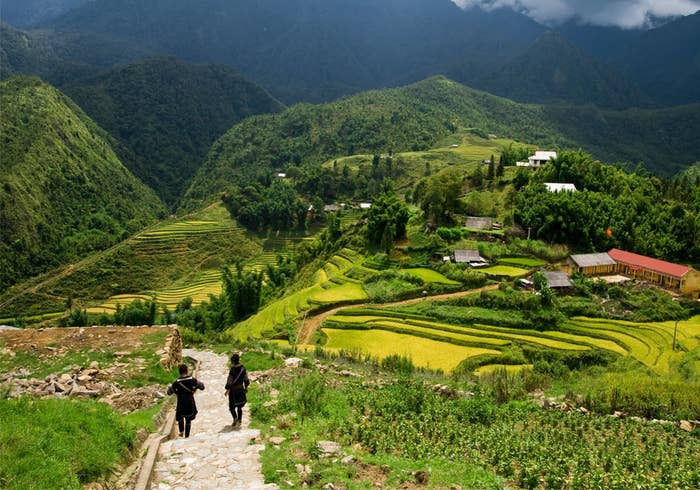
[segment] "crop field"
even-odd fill
[[[409,274],[419,278],[428,283],[442,284],[455,285],[459,285],[459,283],[448,278],[436,271],[430,269],[424,268],[411,268],[407,269],[402,269],[402,271]]]
[[[482,355],[493,355],[498,354],[497,350],[478,347],[466,347],[414,336],[387,331],[377,330],[358,331],[337,329],[330,329],[325,332],[328,337],[328,341],[324,348],[331,350],[361,351],[375,357],[382,359],[391,355],[400,355],[410,357],[414,365],[422,367],[450,372],[458,365],[461,360]]]
[[[288,295],[267,305],[250,318],[236,325],[229,333],[234,337],[240,339],[260,337],[264,334],[271,332],[288,322],[296,320],[300,315],[310,310],[338,303],[357,302],[367,299],[367,295],[362,286],[358,281],[344,275],[353,268],[361,265],[364,258],[357,253],[349,249],[343,249],[314,274],[314,284],[308,287]]]
[[[528,274],[529,270],[518,267],[509,266],[505,265],[497,265],[485,268],[476,270],[482,273],[494,276],[515,278],[524,276]]]
[[[505,257],[497,259],[499,263],[514,266],[531,268],[544,266],[546,262],[540,259],[525,257]]]
[[[567,322],[558,330],[541,332],[534,330],[501,327],[483,324],[476,324],[467,326],[433,321],[425,319],[426,311],[419,315],[377,308],[357,310],[356,314],[351,307],[340,311],[325,319],[322,332],[328,337],[328,347],[364,350],[363,346],[369,332],[382,331],[401,335],[405,343],[399,347],[393,346],[387,355],[396,353],[397,349],[413,358],[416,363],[420,357],[412,354],[413,342],[431,340],[431,345],[436,349],[432,356],[445,356],[447,351],[461,354],[461,350],[454,350],[452,346],[477,347],[501,351],[511,345],[528,345],[535,348],[568,351],[603,350],[622,356],[629,356],[660,373],[668,373],[673,360],[683,355],[672,350],[674,322],[636,324],[629,322],[584,318],[576,318]],[[678,323],[678,344],[688,350],[698,347],[700,331],[700,316]],[[455,366],[468,357],[449,360]],[[379,355],[376,347],[372,347],[372,355]],[[441,349],[450,347],[446,352]],[[338,340],[342,338],[342,346]]]

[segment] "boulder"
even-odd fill
[[[285,359],[285,366],[289,368],[298,368],[302,366],[303,360],[299,358],[295,357],[293,357]]]
[[[317,447],[320,453],[320,457],[330,457],[334,456],[339,455],[341,451],[341,447],[339,443],[332,441],[317,441]]]

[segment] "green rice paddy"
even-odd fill
[[[521,277],[527,275],[530,271],[522,268],[504,265],[496,265],[486,268],[478,269],[478,273],[479,272],[493,276],[504,277],[509,277],[514,278]]]
[[[530,268],[539,267],[546,265],[546,262],[540,259],[527,257],[506,257],[502,258],[498,258],[498,263],[503,264],[520,267],[526,267]]]
[[[419,278],[428,283],[442,284],[453,285],[458,285],[461,283],[449,279],[440,273],[436,271],[430,269],[424,268],[409,268],[407,269],[402,269],[402,271],[409,274]]]

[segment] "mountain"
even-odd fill
[[[526,51],[497,70],[477,81],[474,85],[488,92],[522,102],[550,103],[563,101],[579,104],[593,103],[601,107],[618,108],[648,106],[652,103],[642,92],[618,74],[610,67],[590,57],[559,34],[549,31],[538,38]]]
[[[37,274],[59,264],[73,261],[91,251],[104,249],[149,224],[165,212],[164,206],[155,194],[124,167],[112,150],[108,136],[71,101],[55,89],[36,78],[16,77],[0,83],[0,105],[3,116],[0,120],[0,139],[2,146],[0,157],[0,221],[2,228],[0,243],[0,291],[24,277]]]
[[[180,198],[213,142],[234,124],[251,115],[276,112],[282,109],[282,105],[265,91],[226,66],[192,65],[170,58],[152,58],[108,71],[100,75],[61,87],[90,117],[122,143],[126,150],[117,152],[126,166],[143,181],[156,191],[167,204],[172,206]]]
[[[25,31],[17,29],[0,21],[0,79],[21,74],[38,76],[55,86],[59,86],[65,82],[95,75],[101,71],[116,64],[123,64],[143,57],[149,53],[141,47],[128,42],[107,38],[99,34],[74,32],[57,32],[50,30],[41,30]]]
[[[657,28],[646,31],[637,39],[626,47],[615,59],[627,75],[634,78],[642,89],[662,103],[669,105],[677,105],[692,102],[700,102],[700,10],[693,15],[681,18]]]
[[[240,0],[153,0],[146,2],[135,0],[94,0],[43,26],[57,32],[90,33],[135,44],[148,52],[172,55],[187,61],[225,64],[235,68],[254,81],[262,85],[283,101],[322,101],[362,90],[416,81],[435,74],[453,72],[463,81],[496,67],[535,39],[544,29],[527,17],[505,8],[488,13],[478,8],[464,11],[448,0],[260,0],[255,2]]]
[[[367,92],[322,105],[298,104],[279,114],[252,117],[233,127],[214,144],[184,198],[183,207],[190,210],[227,190],[228,186],[262,178],[261,174],[297,164],[318,164],[332,158],[361,153],[367,154],[428,149],[441,138],[460,128],[469,128],[482,134],[491,133],[544,147],[565,148],[581,147],[608,161],[639,163],[660,174],[670,174],[698,159],[697,136],[700,132],[700,105],[658,110],[603,111],[594,106],[553,105],[545,106],[518,103],[466,87],[443,77],[434,77],[406,87]]]
[[[0,9],[0,18],[3,20],[16,27],[23,28],[30,27],[35,24],[51,20],[65,13],[92,0],[3,0]]]

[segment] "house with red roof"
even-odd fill
[[[612,249],[607,254],[617,263],[617,272],[642,280],[649,281],[665,288],[681,291],[686,290],[686,283],[691,271],[689,267],[617,249]]]

